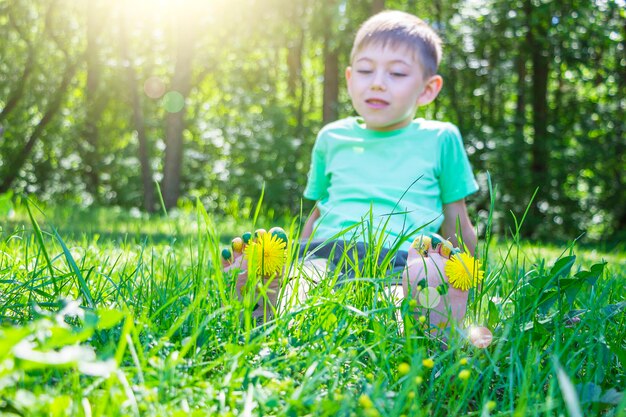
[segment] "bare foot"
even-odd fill
[[[246,232],[240,237],[235,237],[231,243],[232,250],[226,249],[222,251],[222,263],[224,272],[236,274],[236,286],[237,296],[243,301],[244,305],[253,306],[252,317],[257,318],[269,318],[273,316],[275,311],[284,273],[287,237],[283,229],[279,228],[273,228],[268,232],[260,228],[253,234]]]
[[[424,315],[429,321],[432,333],[439,333],[444,329],[451,326],[460,327],[466,312],[468,297],[468,292],[455,288],[449,284],[449,280],[444,268],[449,259],[450,255],[457,251],[450,243],[437,235],[431,236],[420,236],[414,242],[408,252],[407,266],[403,274],[403,289],[405,298],[409,297],[417,302],[414,314],[417,318]]]

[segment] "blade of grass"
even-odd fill
[[[56,293],[58,292],[58,288],[54,274],[51,261],[43,240],[43,235],[40,227],[34,217],[31,210],[29,200],[25,199],[26,206],[30,220],[33,226],[35,233],[36,240],[43,254],[46,261],[53,285]]]
[[[163,212],[165,218],[166,216],[166,219],[168,215],[166,206],[165,205],[160,187],[158,181],[155,181],[155,185],[160,204]]]
[[[53,226],[53,231],[57,240],[60,244],[62,248],[66,258],[68,264],[74,273],[78,281],[79,288],[85,299],[89,307],[92,309],[95,307],[93,299],[89,288],[84,278],[82,273],[77,265],[65,243],[55,228]]]
[[[264,197],[265,188],[265,184],[264,182],[261,190],[261,194],[257,203],[254,214],[253,221],[253,225],[256,225],[257,220],[261,210],[262,204]]]
[[[580,403],[576,390],[568,375],[562,368],[556,358],[554,358],[554,367],[556,371],[559,385],[563,398],[563,400],[567,408],[570,417],[583,417],[583,414],[581,410]]]

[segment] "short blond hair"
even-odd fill
[[[352,63],[356,54],[367,46],[374,45],[389,46],[393,48],[404,46],[413,52],[417,61],[421,64],[424,75],[428,77],[436,74],[442,55],[442,40],[429,25],[419,18],[411,14],[399,11],[383,11],[371,17],[363,23],[356,34],[350,58]]]

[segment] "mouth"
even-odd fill
[[[384,100],[375,98],[369,98],[371,99],[366,99],[365,102],[369,107],[374,108],[383,108],[389,105],[390,103]]]

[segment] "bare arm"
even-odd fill
[[[467,248],[470,254],[474,255],[477,243],[477,238],[476,233],[471,221],[468,216],[466,204],[464,199],[443,205],[444,219],[441,229],[441,233],[444,238],[450,239],[455,246],[459,246],[459,238],[462,238],[464,244]],[[457,218],[460,226],[460,236],[457,236],[457,232],[456,228],[457,222]]]
[[[320,216],[320,211],[317,206],[317,204],[308,218],[303,228],[300,238],[302,240],[308,240],[313,232],[314,223]]]

